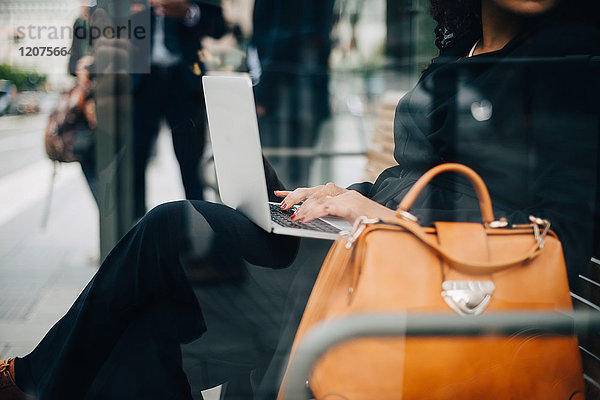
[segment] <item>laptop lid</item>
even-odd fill
[[[209,128],[220,195],[224,204],[240,211],[260,227],[270,232],[272,228],[261,149],[252,84],[249,76],[238,74],[229,75],[207,75],[203,77],[203,83]]]

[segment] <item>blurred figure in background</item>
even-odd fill
[[[145,212],[145,172],[152,146],[158,134],[161,122],[164,118],[170,127],[175,154],[179,163],[186,199],[203,199],[203,186],[199,172],[199,166],[205,143],[204,110],[201,80],[204,68],[197,55],[201,47],[201,39],[206,36],[219,37],[226,33],[221,7],[213,2],[189,2],[185,0],[151,0],[149,9],[142,11],[151,13],[151,69],[150,74],[136,76],[133,81],[134,109],[134,157],[135,217],[140,218]]]
[[[96,143],[95,130],[97,126],[97,121],[93,88],[93,82],[90,76],[90,71],[95,59],[91,56],[84,56],[77,61],[75,70],[76,76],[76,83],[74,87],[63,93],[56,107],[50,115],[45,134],[45,146],[47,154],[51,160],[61,162],[79,162],[94,199],[98,204],[98,185],[96,159]]]
[[[74,31],[71,47],[71,54],[69,58],[68,70],[71,75],[76,76],[77,62],[84,56],[91,55],[91,45],[90,41],[87,37],[83,37],[82,32],[89,32],[90,22],[90,17],[96,9],[96,0],[79,0],[80,8],[80,15],[76,19],[73,26],[73,33]]]
[[[329,68],[328,64],[331,47],[330,33],[333,21],[333,0],[308,0],[301,2],[292,2],[272,0],[256,0],[254,4],[253,34],[248,53],[248,66],[255,85],[255,96],[263,147],[288,147],[293,148],[314,146],[321,123],[330,116],[329,93]],[[304,186],[308,184],[309,159],[292,158],[284,161],[270,160],[285,184],[291,187]]]
[[[94,61],[94,58],[90,56],[83,56],[76,64],[76,74],[77,86],[72,90],[76,97],[78,113],[77,114],[78,119],[77,123],[85,132],[85,136],[79,138],[81,145],[75,142],[74,149],[78,154],[78,159],[89,187],[96,202],[98,205],[98,181],[96,159],[96,148],[95,131],[97,124],[97,120],[93,87],[93,82],[91,78],[90,71]]]

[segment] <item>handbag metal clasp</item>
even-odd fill
[[[535,238],[538,244],[539,249],[543,248],[545,244],[545,239],[550,228],[551,224],[548,220],[532,216],[529,216],[529,219],[532,224],[533,229]]]
[[[475,316],[481,314],[490,302],[492,293],[495,289],[495,284],[491,281],[445,281],[441,284],[443,290],[441,294],[448,305],[461,316]]]
[[[487,228],[495,229],[506,228],[509,224],[505,217],[495,220],[485,224]]]
[[[400,217],[406,220],[414,222],[418,222],[419,218],[409,212],[401,209],[399,209],[395,211]]]
[[[346,249],[350,249],[368,224],[373,224],[381,222],[378,218],[374,218],[370,219],[364,216],[359,216],[355,221],[351,232],[345,231],[340,232],[340,236],[344,237],[347,241],[346,246],[345,244]]]

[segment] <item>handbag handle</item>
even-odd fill
[[[477,274],[488,274],[498,272],[517,265],[521,265],[536,257],[543,248],[543,243],[536,239],[532,245],[521,254],[510,259],[494,262],[470,262],[458,259],[452,256],[435,241],[426,234],[421,226],[414,222],[402,219],[394,223],[401,227],[406,231],[410,233],[435,252],[443,259],[456,269],[464,273]]]
[[[407,218],[408,211],[420,193],[429,182],[438,174],[451,171],[460,173],[469,179],[475,191],[479,201],[483,221],[487,226],[494,221],[494,217],[490,195],[484,182],[478,174],[470,168],[464,165],[456,163],[446,163],[437,166],[429,170],[418,179],[405,196],[400,203],[397,209],[397,216],[401,218]]]

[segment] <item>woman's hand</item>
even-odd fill
[[[286,206],[282,209],[287,209],[301,201],[305,202],[298,208],[292,217],[293,221],[304,222],[308,222],[314,219],[329,215],[339,216],[351,222],[360,216],[364,216],[369,218],[392,219],[395,217],[395,211],[371,200],[355,191],[350,191],[336,186],[332,184],[311,188],[301,188],[291,192],[274,192],[280,197],[286,196],[284,200]]]
[[[348,190],[337,186],[332,183],[328,183],[325,185],[321,185],[309,188],[298,188],[292,191],[274,191],[276,196],[284,198],[281,203],[281,209],[286,210],[297,204],[311,200],[316,200],[328,197],[334,197],[349,191]]]

